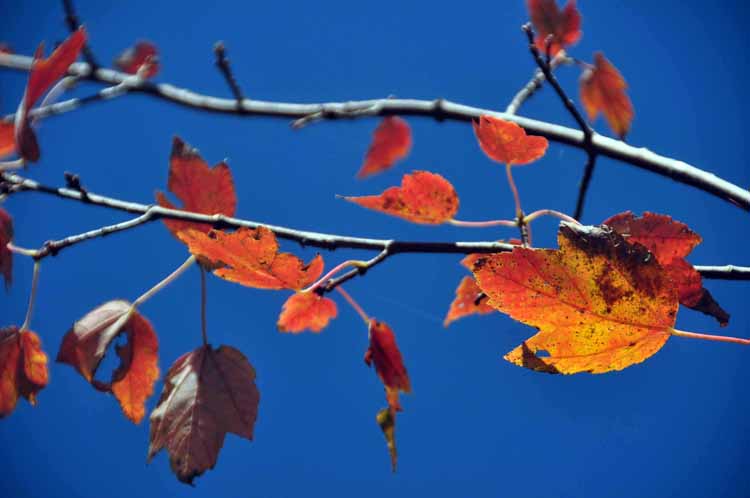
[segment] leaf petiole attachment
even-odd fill
[[[368,326],[370,325],[371,319],[363,309],[354,299],[351,295],[340,286],[339,285],[336,289],[359,315]]]

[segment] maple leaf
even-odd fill
[[[27,161],[36,162],[40,156],[40,152],[36,137],[28,118],[30,110],[40,97],[59,79],[65,75],[70,65],[75,61],[87,38],[86,30],[81,27],[60,44],[47,59],[41,59],[44,51],[43,43],[40,44],[35,53],[24,95],[20,103],[16,114],[14,139],[17,147],[18,154]]]
[[[396,343],[395,335],[390,327],[383,322],[371,319],[369,323],[369,329],[368,334],[370,343],[364,357],[365,363],[369,366],[374,365],[376,373],[383,383],[385,388],[387,401],[391,410],[396,411],[402,411],[399,401],[399,391],[406,393],[411,393],[410,381],[399,349]]]
[[[535,43],[539,51],[546,52],[547,38],[549,34],[553,36],[550,48],[550,54],[554,55],[563,48],[577,43],[581,37],[581,15],[577,9],[575,0],[569,0],[561,12],[558,8],[556,0],[527,0],[527,7],[536,32]]]
[[[6,246],[12,241],[14,232],[13,227],[13,220],[9,213],[0,207],[0,273],[3,275],[6,289],[9,288],[12,282],[12,268],[13,252]]]
[[[277,324],[278,329],[283,332],[299,333],[307,329],[315,332],[319,332],[326,327],[330,320],[337,316],[337,308],[336,303],[332,300],[319,295],[315,292],[298,292],[289,297],[284,304],[280,315]]]
[[[47,355],[41,350],[41,341],[35,333],[27,330],[20,330],[15,326],[0,328],[0,418],[10,415],[14,409],[19,397],[25,397],[31,405],[36,405],[36,394],[48,384]]]
[[[559,250],[518,248],[509,253],[488,255],[475,261],[473,271],[480,288],[489,296],[489,305],[519,321],[537,328],[539,332],[504,357],[512,363],[541,371],[570,374],[580,372],[601,373],[621,369],[643,361],[657,352],[669,338],[675,321],[678,304],[677,295],[669,277],[653,255],[644,246],[626,244],[623,237],[608,227],[582,227],[563,222],[558,235]],[[539,351],[546,351],[549,356],[540,356]]]
[[[262,226],[255,229],[241,228],[231,233],[213,230],[207,233],[192,229],[179,232],[177,237],[188,245],[190,252],[219,266],[213,273],[221,278],[250,287],[266,289],[289,289],[298,290],[308,286],[320,277],[324,267],[323,259],[319,254],[306,265],[298,258],[291,253],[278,253],[278,243],[273,232],[267,228]]]
[[[604,56],[601,52],[596,52],[594,65],[583,71],[580,80],[580,93],[581,101],[590,121],[594,121],[600,112],[602,112],[610,127],[622,140],[628,132],[634,116],[633,106],[626,92],[627,84],[619,71]]]
[[[157,405],[150,416],[150,443],[148,453],[149,462],[163,447],[169,453],[171,468],[180,481],[191,484],[194,478],[215,466],[219,452],[222,447],[226,433],[232,433],[252,441],[259,400],[259,392],[255,384],[255,370],[242,353],[229,346],[221,346],[217,349],[205,345],[177,359],[167,373],[164,389]]]
[[[384,408],[379,411],[376,416],[376,420],[384,435],[391,459],[392,472],[396,473],[397,461],[397,450],[395,436],[395,431],[396,415],[394,411],[389,408]]]
[[[486,299],[482,299],[477,305],[477,299],[482,291],[478,286],[475,279],[469,276],[465,276],[460,283],[456,291],[456,296],[454,300],[451,304],[447,315],[444,320],[443,324],[446,327],[456,320],[465,316],[476,314],[487,314],[496,310],[487,304]]]
[[[145,41],[140,41],[134,46],[127,49],[123,52],[114,60],[114,64],[120,71],[131,74],[136,74],[144,64],[149,64],[143,77],[148,78],[152,78],[159,72],[160,68],[157,47],[152,43]]]
[[[490,159],[500,163],[517,165],[528,164],[542,157],[546,152],[548,145],[547,139],[539,136],[527,135],[525,130],[516,123],[486,115],[482,115],[477,122],[473,122],[473,128],[481,148]]]
[[[145,401],[153,392],[153,387],[159,375],[158,362],[158,339],[150,323],[139,313],[131,308],[131,304],[122,300],[113,300],[99,306],[77,321],[64,337],[56,361],[72,366],[89,382],[100,391],[113,393],[120,405],[126,417],[135,423],[139,423],[145,414]],[[127,344],[115,347],[121,363],[113,373],[110,382],[103,382],[94,378],[97,370],[111,343],[121,334],[127,335]]]
[[[364,207],[402,218],[408,221],[421,224],[441,224],[453,218],[458,209],[459,200],[454,188],[445,178],[438,174],[425,171],[415,171],[411,174],[403,175],[401,187],[390,187],[379,195],[364,196],[356,197],[351,196],[343,198]]]
[[[170,159],[168,190],[183,202],[181,210],[205,214],[222,214],[228,216],[234,216],[236,209],[237,201],[233,179],[228,164],[221,162],[211,169],[197,151],[178,137],[174,137]],[[164,219],[165,226],[176,236],[181,230],[192,229],[207,232],[213,227],[209,224]],[[160,206],[171,209],[179,209],[167,199],[165,194],[159,191],[156,195],[156,200]]]
[[[372,141],[365,157],[364,162],[356,177],[362,179],[389,169],[398,161],[407,156],[411,148],[412,142],[411,130],[407,122],[398,116],[388,116],[383,119],[374,132]]]
[[[10,122],[0,121],[0,158],[2,158],[12,154],[15,150],[15,140],[14,138],[15,128],[14,124]]]
[[[641,218],[637,218],[629,211],[612,216],[603,222],[624,237],[631,244],[637,243],[646,247],[657,259],[677,287],[680,304],[715,317],[722,327],[728,324],[729,316],[702,285],[702,277],[685,258],[696,246],[702,242],[702,238],[685,224],[674,220],[668,216],[645,212]]]

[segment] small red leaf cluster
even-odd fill
[[[555,55],[562,49],[578,42],[581,37],[581,15],[577,9],[575,0],[569,0],[563,9],[559,10],[556,0],[527,0],[527,5],[536,34],[535,43],[538,49],[544,54],[547,49],[547,38],[550,37],[550,55]]]
[[[114,64],[119,70],[131,74],[136,74],[140,70],[142,66],[147,65],[143,76],[146,78],[152,78],[159,72],[160,68],[157,47],[153,44],[147,41],[140,41],[134,46],[127,49],[123,52],[115,59]]]

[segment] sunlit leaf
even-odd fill
[[[634,115],[633,106],[626,92],[627,84],[619,71],[604,56],[601,52],[596,52],[594,65],[586,69],[582,74],[580,80],[580,91],[581,101],[587,113],[589,120],[593,122],[601,111],[610,127],[620,138],[624,138],[630,128]]]
[[[399,349],[396,343],[395,335],[389,326],[383,322],[371,318],[369,328],[369,336],[370,344],[365,354],[364,360],[368,366],[374,365],[376,373],[383,383],[385,388],[387,401],[391,410],[401,411],[399,400],[399,391],[406,393],[411,393],[410,381]]]
[[[11,122],[0,121],[0,159],[10,155],[15,151],[14,124]]]
[[[28,161],[35,162],[40,158],[40,152],[36,137],[28,117],[29,112],[38,99],[58,80],[66,74],[70,65],[75,61],[87,38],[86,30],[81,27],[60,44],[47,59],[43,59],[43,44],[40,44],[35,53],[24,95],[17,110],[15,125],[15,140],[19,155]]]
[[[126,417],[135,423],[139,423],[145,414],[145,401],[153,392],[153,387],[159,375],[158,362],[158,340],[151,324],[126,301],[114,300],[99,306],[77,321],[64,337],[57,358],[58,362],[69,364],[97,389],[106,392],[112,392],[117,399]],[[126,345],[117,347],[120,363],[109,382],[103,382],[95,379],[95,374],[110,345],[121,334],[125,334],[127,341]]]
[[[255,383],[255,370],[242,353],[229,346],[221,346],[217,349],[205,345],[181,357],[170,367],[165,380],[165,385],[158,404],[150,416],[150,443],[148,453],[149,462],[161,449],[166,448],[170,458],[171,468],[180,481],[191,484],[194,478],[213,468],[223,444],[226,433],[233,433],[251,441],[253,437],[253,430],[258,411],[259,393]]]
[[[521,165],[530,163],[542,157],[546,152],[548,145],[547,139],[539,136],[527,135],[525,130],[515,123],[490,116],[482,115],[478,122],[472,122],[474,131],[481,148],[490,159],[505,164]]]
[[[540,331],[504,357],[512,363],[541,371],[570,374],[580,372],[601,373],[621,369],[643,361],[657,352],[669,338],[675,321],[678,304],[677,294],[669,277],[653,255],[644,246],[627,244],[622,237],[609,227],[582,227],[563,222],[558,236],[559,250],[518,248],[509,253],[487,255],[474,262],[474,273],[479,286],[489,296],[489,305],[521,322],[536,328]]]
[[[401,187],[390,187],[381,194],[377,195],[344,198],[363,207],[393,215],[415,223],[426,224],[441,224],[452,218],[458,210],[459,200],[454,188],[447,180],[440,175],[425,171],[416,171],[411,174],[404,175]]]
[[[0,418],[10,415],[14,410],[19,397],[25,397],[32,405],[36,405],[36,394],[47,385],[49,379],[47,367],[47,357],[41,348],[41,341],[35,333],[27,330],[21,331],[16,325],[0,329]]]
[[[496,311],[492,307],[487,304],[487,299],[482,299],[477,304],[477,300],[482,291],[477,285],[475,279],[469,276],[465,276],[461,281],[456,291],[456,296],[454,300],[451,304],[447,315],[444,320],[443,324],[446,327],[454,321],[466,316],[474,314],[487,314]]]
[[[146,78],[152,78],[159,72],[160,68],[157,47],[152,43],[145,41],[140,41],[134,46],[127,49],[115,59],[114,64],[120,71],[131,74],[136,74],[143,64],[148,64],[148,68],[143,76]]]
[[[211,169],[197,151],[178,137],[174,137],[170,160],[168,190],[183,202],[182,210],[204,214],[221,214],[232,217],[236,211],[237,201],[233,179],[228,165],[222,161]],[[191,229],[207,232],[211,229],[211,225],[207,224],[164,219],[165,226],[175,235],[182,230]],[[157,192],[156,197],[158,204],[166,208],[177,209],[162,192]]]
[[[550,54],[555,55],[560,49],[577,43],[581,37],[581,15],[577,9],[575,0],[569,0],[563,9],[559,10],[556,0],[527,0],[527,6],[536,34],[535,43],[538,49],[544,53],[547,47],[546,39],[549,35],[553,36],[550,46]]]
[[[12,218],[9,213],[0,207],[0,274],[3,275],[6,289],[9,288],[12,282],[12,273],[13,253],[8,249],[7,244],[11,242],[14,234]]]
[[[632,212],[624,212],[609,218],[604,223],[620,234],[631,244],[636,243],[643,245],[657,258],[677,288],[680,304],[712,316],[724,327],[728,324],[729,316],[713,298],[709,291],[702,287],[702,277],[693,266],[684,259],[702,240],[700,236],[683,223],[674,220],[668,216],[646,212],[641,218],[636,218]]]
[[[372,142],[367,152],[363,165],[356,177],[362,179],[389,169],[399,160],[407,156],[411,148],[412,142],[411,129],[406,121],[396,116],[390,116],[383,119],[374,132]]]
[[[282,332],[300,333],[305,330],[310,330],[313,332],[319,332],[328,325],[329,321],[337,316],[337,308],[336,303],[332,300],[319,295],[314,292],[297,292],[288,298],[284,305],[276,326]]]
[[[384,408],[379,411],[376,416],[376,420],[384,435],[391,459],[392,470],[395,474],[397,466],[397,459],[398,457],[395,436],[396,413],[391,408]]]
[[[207,233],[196,230],[181,231],[177,235],[189,248],[194,255],[202,257],[220,267],[214,270],[214,274],[224,279],[251,287],[266,289],[289,289],[298,290],[308,286],[320,277],[324,266],[322,257],[318,254],[308,265],[291,253],[278,253],[278,243],[273,232],[265,227],[255,229],[241,228],[231,233],[213,230]]]

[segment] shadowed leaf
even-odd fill
[[[396,343],[395,335],[389,325],[371,318],[369,328],[369,336],[370,344],[365,354],[364,360],[368,366],[374,365],[376,373],[383,383],[386,391],[386,396],[390,409],[394,411],[401,411],[399,400],[399,391],[406,393],[411,393],[410,381],[399,349]]]
[[[47,355],[41,350],[41,341],[35,333],[27,330],[21,332],[16,325],[0,329],[0,418],[10,415],[15,408],[19,396],[27,399],[31,405],[36,405],[36,394],[48,384]]]
[[[450,306],[448,313],[443,323],[446,328],[449,325],[454,321],[466,316],[474,314],[486,314],[496,311],[492,307],[487,304],[487,299],[482,299],[477,305],[477,300],[482,291],[477,285],[475,279],[469,276],[465,276],[460,283],[456,291],[456,295],[454,300]]]
[[[489,305],[519,321],[536,328],[540,331],[504,357],[510,362],[542,371],[556,370],[566,374],[582,372],[601,373],[621,369],[643,361],[657,352],[669,338],[675,321],[678,304],[677,296],[670,279],[654,257],[643,246],[626,244],[621,236],[608,227],[582,227],[563,222],[558,236],[559,250],[518,248],[509,253],[487,255],[475,261],[473,270],[479,286],[489,296]],[[530,362],[530,354],[536,354],[538,361]],[[550,356],[540,356],[538,351],[546,351]]]
[[[626,92],[627,84],[620,73],[604,56],[601,52],[596,52],[594,65],[583,72],[580,79],[580,91],[581,101],[590,121],[594,121],[601,111],[610,127],[620,138],[624,138],[630,128],[634,115],[633,106]]]
[[[226,433],[233,433],[251,441],[253,437],[253,430],[258,411],[259,393],[255,383],[255,370],[242,353],[229,346],[221,346],[217,349],[205,345],[181,357],[170,367],[165,380],[165,385],[158,404],[150,416],[150,443],[148,453],[149,462],[161,449],[166,448],[170,458],[171,468],[180,481],[191,484],[194,478],[215,467]]]
[[[11,242],[14,234],[12,218],[8,212],[0,207],[0,272],[3,276],[7,290],[12,282],[12,271],[13,253],[8,249],[7,244]]]
[[[535,44],[542,53],[546,53],[546,40],[549,35],[553,36],[549,54],[554,55],[561,49],[577,43],[581,37],[581,15],[577,9],[575,0],[569,0],[561,12],[558,7],[556,0],[527,0],[527,7],[536,33]]]
[[[411,148],[412,142],[411,129],[406,121],[396,116],[390,116],[383,119],[374,132],[372,142],[367,152],[363,165],[357,174],[357,178],[362,179],[389,169],[399,160],[407,156]]]
[[[146,78],[152,78],[159,72],[160,68],[158,56],[158,51],[155,45],[146,41],[140,41],[134,46],[127,49],[115,59],[114,64],[120,71],[131,74],[136,74],[142,65],[149,64],[144,76]]]
[[[282,332],[300,333],[305,330],[310,330],[313,332],[319,332],[326,327],[330,320],[337,316],[337,308],[336,303],[332,300],[319,295],[314,292],[297,292],[288,298],[284,305],[276,326]]]
[[[376,420],[385,437],[391,460],[392,472],[396,472],[398,457],[395,436],[396,413],[389,408],[384,408],[379,411],[376,416]]]
[[[548,145],[547,139],[539,136],[527,135],[525,130],[516,123],[484,115],[477,122],[473,122],[473,128],[482,150],[492,160],[505,164],[521,165],[530,163],[542,157],[546,152]]]
[[[0,159],[10,155],[15,151],[14,126],[13,122],[8,122],[0,121]]]
[[[426,224],[441,224],[451,219],[458,210],[459,199],[452,185],[441,175],[425,171],[415,171],[411,174],[407,174],[403,176],[401,187],[391,187],[387,189],[380,195],[353,197],[343,197],[348,201],[352,202],[364,207],[402,218],[413,223]]]

